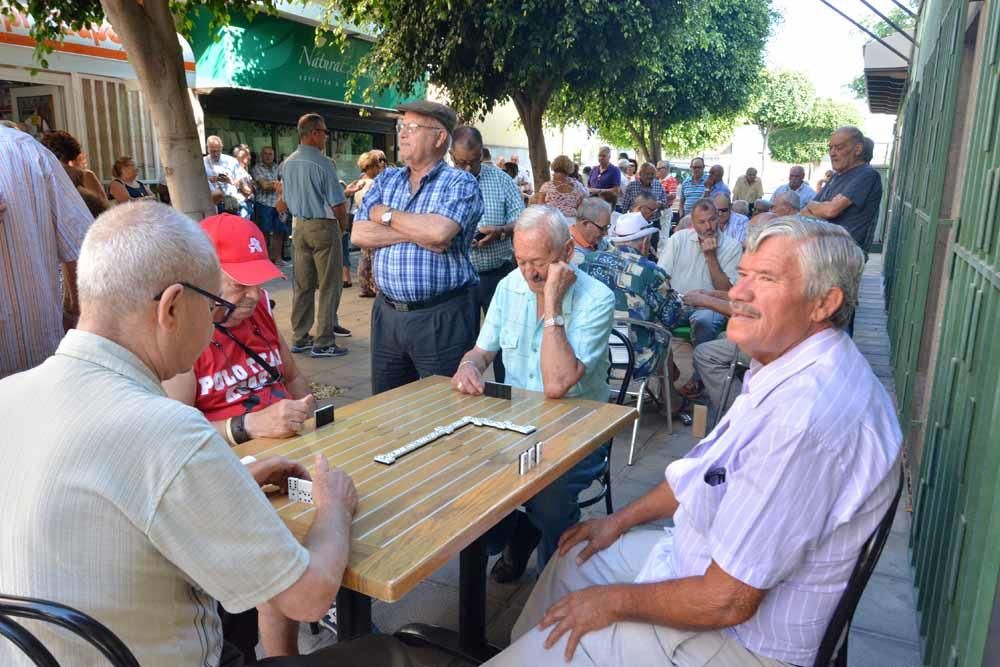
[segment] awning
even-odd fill
[[[872,40],[863,47],[864,70],[869,108],[872,113],[897,114],[904,94],[908,75],[908,63],[880,42]],[[911,52],[912,42],[901,34],[895,33],[884,38],[885,42],[900,52],[906,54]]]
[[[371,48],[370,42],[350,37],[344,53],[334,44],[315,45],[315,28],[297,22],[267,15],[258,15],[251,21],[245,15],[233,13],[229,24],[213,33],[209,30],[210,18],[206,11],[193,12],[192,44],[196,62],[196,90],[206,91],[218,88],[236,88],[283,94],[360,106],[394,109],[405,101],[423,98],[426,87],[421,85],[413,96],[403,96],[398,91],[390,90],[376,95],[371,105],[366,104],[361,93],[370,80],[362,79],[355,94],[348,100],[347,83],[356,65]]]

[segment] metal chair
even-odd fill
[[[628,336],[622,332],[612,329],[609,341],[609,356],[611,363],[609,369],[609,385],[612,378],[616,379],[616,370],[621,372],[621,383],[616,393],[611,393],[617,405],[623,405],[627,396],[628,385],[631,381],[635,362],[635,353]],[[613,444],[613,438],[608,442],[607,454],[602,471],[599,476],[601,487],[601,492],[589,498],[578,502],[578,507],[582,509],[590,506],[604,499],[608,516],[613,513],[613,507],[611,493],[611,451]],[[621,354],[626,355],[622,359]]]
[[[124,643],[108,628],[91,617],[73,608],[50,601],[0,594],[0,635],[12,641],[37,667],[59,667],[59,663],[48,649],[28,630],[13,619],[22,618],[50,623],[71,631],[99,650],[113,667],[139,667],[138,661]]]
[[[894,497],[887,512],[873,533],[863,546],[844,593],[841,598],[827,627],[814,663],[814,667],[847,667],[848,636],[853,615],[884,547],[890,531],[904,484],[905,472],[901,464],[899,484]]]
[[[660,405],[664,414],[671,416],[671,404],[668,366],[672,351],[671,345],[672,337],[671,331],[660,325],[650,322],[628,318],[615,318],[615,331],[628,337],[631,342],[633,328],[646,329],[656,338],[658,352],[648,373],[641,376],[635,373],[634,365],[631,381],[638,381],[640,384],[637,392],[628,392],[628,395],[636,397],[637,403],[636,408],[639,413],[633,426],[627,465],[633,465],[634,452],[644,399],[647,393],[649,381],[653,377],[658,378],[662,396],[658,399],[649,391],[650,397]],[[668,434],[672,432],[672,421],[668,419]]]
[[[729,402],[736,380],[742,381],[745,374],[749,369],[749,365],[742,362],[740,357],[741,351],[737,347],[732,361],[730,364],[722,394],[721,395],[719,404],[716,408],[711,422],[708,426],[708,432],[712,431],[727,409]]]

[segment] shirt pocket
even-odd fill
[[[700,480],[698,490],[694,495],[686,509],[692,527],[699,533],[703,535],[708,535],[728,488],[728,484],[725,482],[712,486]]]
[[[518,348],[520,337],[520,332],[516,330],[502,329],[500,335],[500,346],[504,351],[511,350],[515,350]]]

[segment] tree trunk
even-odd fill
[[[517,110],[528,139],[530,161],[534,178],[534,185],[536,193],[542,184],[550,180],[549,163],[544,135],[543,122],[543,117],[551,96],[551,90],[547,90],[543,87],[540,91],[528,92],[520,91],[513,94],[512,99]]]
[[[651,133],[652,159],[650,161],[655,165],[659,163],[663,159],[662,154],[662,142],[659,135],[659,129]]]
[[[181,47],[178,41],[174,19],[169,10],[167,0],[101,0],[105,13],[121,40],[131,65],[135,70],[157,134],[160,160],[163,165],[173,206],[196,220],[215,213],[208,187],[197,129],[185,77]]]
[[[647,127],[637,126],[635,123],[627,121],[626,126],[636,145],[637,151],[643,162],[650,160],[650,150],[646,134]]]

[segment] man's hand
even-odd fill
[[[341,507],[353,518],[357,508],[358,498],[355,486],[351,478],[342,470],[336,467],[331,469],[325,457],[321,453],[317,453],[315,459],[312,490],[314,503],[318,509]]]
[[[557,309],[561,308],[562,299],[566,292],[576,279],[575,273],[570,265],[563,261],[559,261],[551,264],[549,267],[544,292],[544,296],[547,309]]]
[[[707,294],[705,290],[699,289],[695,289],[684,293],[683,296],[683,300],[684,304],[695,308],[704,308],[709,307],[709,304],[712,303],[712,298]]]
[[[369,220],[373,222],[381,224],[382,214],[387,211],[391,207],[381,204],[376,204],[369,208]]]
[[[309,480],[310,476],[305,467],[298,463],[281,456],[273,456],[247,465],[247,469],[259,486],[272,485],[280,487],[283,493],[287,493],[288,477],[294,477]]]
[[[253,437],[272,437],[276,438],[289,437],[301,432],[303,422],[313,415],[316,405],[316,399],[310,394],[300,399],[284,399],[266,408],[246,415],[244,425],[248,433]]]
[[[472,242],[473,247],[480,248],[491,244],[502,239],[503,231],[502,227],[486,227],[477,230],[485,235],[480,240]]]
[[[230,178],[227,174],[218,174],[217,177],[217,181],[222,183],[231,184],[232,182]]]
[[[593,586],[568,594],[550,607],[538,626],[540,630],[556,625],[544,643],[545,649],[551,649],[566,632],[570,633],[564,653],[565,661],[570,661],[580,640],[586,633],[604,628],[618,621],[612,606],[608,604],[608,586]]]
[[[623,532],[614,519],[614,515],[589,520],[576,524],[565,531],[561,536],[558,543],[558,557],[565,557],[576,544],[583,542],[588,543],[577,556],[576,561],[577,565],[581,565],[595,553],[607,548],[617,540]]]
[[[451,380],[451,386],[459,392],[471,395],[481,395],[485,387],[482,376],[475,364],[462,362]]]
[[[707,236],[699,238],[700,247],[704,255],[714,255],[718,247],[718,236]]]

